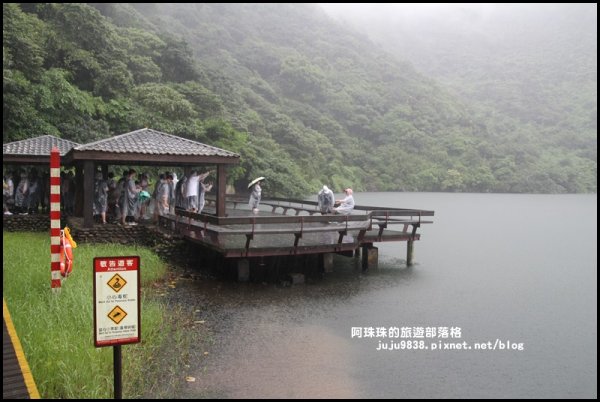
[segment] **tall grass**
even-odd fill
[[[123,396],[129,398],[142,396],[153,390],[166,390],[174,385],[174,378],[162,374],[177,371],[171,365],[178,365],[185,356],[173,355],[158,361],[158,356],[165,356],[164,351],[175,338],[179,342],[185,342],[180,321],[176,319],[179,312],[172,309],[167,313],[163,304],[150,294],[148,286],[166,275],[166,265],[148,249],[121,245],[97,245],[81,244],[74,251],[74,271],[64,283],[59,293],[54,294],[50,288],[50,242],[48,234],[28,233],[3,233],[3,293],[42,398],[112,398],[113,386],[112,347],[95,348],[93,341],[93,257],[140,255],[142,296],[141,304],[142,324],[142,343],[123,346]]]

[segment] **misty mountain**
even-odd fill
[[[280,4],[30,4],[3,4],[4,142],[48,133],[84,142],[147,126],[236,151],[242,155],[242,165],[230,174],[241,189],[250,177],[266,176],[269,195],[309,195],[326,183],[337,191],[349,184],[358,190],[542,192],[575,192],[596,191],[596,167],[595,116],[584,118],[589,109],[587,96],[564,103],[584,112],[563,122],[560,109],[553,115],[542,114],[539,122],[496,105],[474,84],[460,93],[457,79],[423,69],[421,65],[393,48],[375,44],[365,34],[332,19],[316,5]],[[544,91],[548,91],[543,80],[536,84]],[[572,137],[555,125],[567,127]],[[475,97],[483,97],[485,102],[474,102]],[[547,108],[539,101],[535,107]]]
[[[435,79],[468,104],[478,120],[484,121],[491,135],[498,137],[498,143],[511,139],[527,147],[536,146],[542,160],[550,161],[560,154],[569,156],[561,165],[575,161],[582,162],[582,174],[587,174],[592,167],[596,171],[597,153],[597,4],[386,4],[357,6],[353,5],[325,4],[323,8],[338,20],[367,35],[383,49],[393,54],[400,60],[409,61],[422,73]]]

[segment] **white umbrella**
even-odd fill
[[[255,179],[249,183],[248,188],[251,188],[253,185],[262,180],[265,180],[265,177],[260,177]]]

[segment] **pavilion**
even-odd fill
[[[84,217],[84,227],[93,227],[93,212],[94,174],[98,167],[102,170],[103,176],[107,177],[108,165],[169,166],[183,167],[187,175],[192,167],[206,165],[217,165],[216,194],[216,217],[225,217],[226,166],[240,163],[240,154],[148,128],[144,128],[105,139],[82,145],[70,141],[47,135],[26,140],[3,144],[3,164],[49,164],[50,151],[53,146],[57,146],[61,154],[61,166],[76,166],[76,206],[75,215]]]
[[[80,144],[50,135],[43,135],[38,137],[3,144],[3,164],[26,165],[44,165],[49,166],[50,160],[50,151],[55,145],[59,150],[61,157],[63,157],[73,148],[80,145]]]

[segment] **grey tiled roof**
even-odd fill
[[[50,135],[44,135],[37,137],[3,144],[3,155],[16,155],[23,156],[27,155],[44,156],[49,156],[53,146],[57,146],[60,152],[60,155],[63,156],[73,148],[79,146],[80,144]]]
[[[206,156],[239,157],[238,154],[222,149],[155,130],[146,128],[76,147],[75,151],[98,151],[112,153],[137,153],[155,155],[183,155]]]

